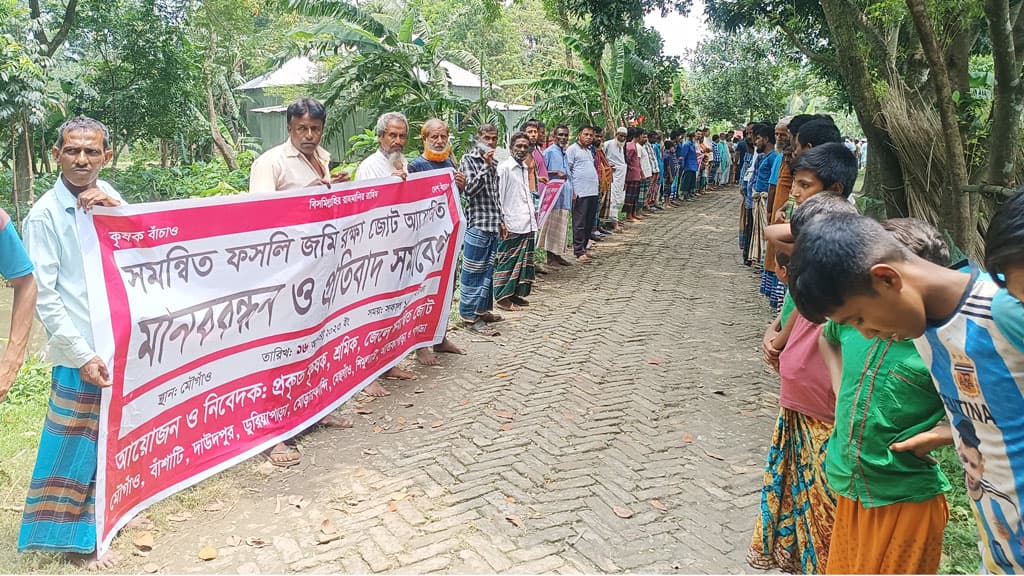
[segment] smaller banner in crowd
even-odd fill
[[[537,213],[536,217],[538,225],[538,229],[543,229],[544,224],[556,206],[564,184],[564,180],[555,179],[548,182],[544,187],[541,194]]]
[[[93,328],[97,351],[111,368],[112,386],[102,397],[96,501],[97,539],[101,552],[107,549],[117,530],[145,507],[262,451],[314,424],[403,358],[410,350],[441,342],[448,324],[455,266],[463,236],[461,208],[451,170],[412,175],[405,183],[394,178],[273,194],[254,194],[105,208],[78,217],[87,271]]]

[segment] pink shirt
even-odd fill
[[[825,422],[834,422],[836,401],[827,367],[819,351],[818,342],[823,326],[811,323],[794,311],[795,323],[786,345],[780,357],[780,373],[781,379],[780,406]]]

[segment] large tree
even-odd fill
[[[969,252],[977,248],[975,225],[977,215],[965,194],[964,182],[1006,186],[1014,175],[1019,151],[1017,141],[1024,86],[1021,77],[1024,49],[1024,19],[1020,18],[1022,0],[992,0],[982,4],[971,0],[786,0],[708,0],[708,14],[714,24],[728,31],[765,23],[779,30],[812,63],[839,79],[872,146],[864,190],[885,202],[889,215],[923,215],[950,231],[960,247]],[[979,135],[986,153],[968,155],[967,125],[963,105],[971,91],[970,55],[986,40],[990,42],[997,73],[990,124],[991,138]],[[967,158],[979,162],[981,166],[964,165]],[[951,121],[951,111],[957,111],[956,123]]]

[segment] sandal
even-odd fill
[[[514,303],[506,303],[496,302],[495,305],[499,308],[506,311],[521,311],[524,309]]]
[[[295,448],[283,443],[279,443],[269,452],[269,460],[275,466],[287,468],[299,464],[301,460],[301,453]],[[279,459],[274,459],[276,455]]]
[[[471,332],[485,336],[492,337],[501,335],[499,331],[487,325],[486,321],[478,320],[476,322],[466,325],[466,329]]]
[[[485,312],[476,314],[477,319],[482,320],[487,323],[492,323],[504,321],[503,317],[490,311]]]

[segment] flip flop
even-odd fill
[[[499,308],[506,311],[521,311],[524,309],[514,303],[509,304],[505,304],[496,302],[495,305]]]
[[[479,320],[474,323],[466,325],[466,329],[477,334],[490,337],[499,336],[500,332],[497,330],[488,326],[483,320]]]
[[[491,323],[500,322],[505,319],[501,316],[492,312],[488,311],[489,312],[478,313],[477,318],[487,323]]]
[[[300,464],[301,458],[301,453],[295,448],[282,443],[275,446],[271,451],[268,458],[271,463],[276,466],[286,468]],[[293,454],[294,452],[295,456],[294,459],[286,460],[275,460],[272,456],[279,455],[277,456]]]

